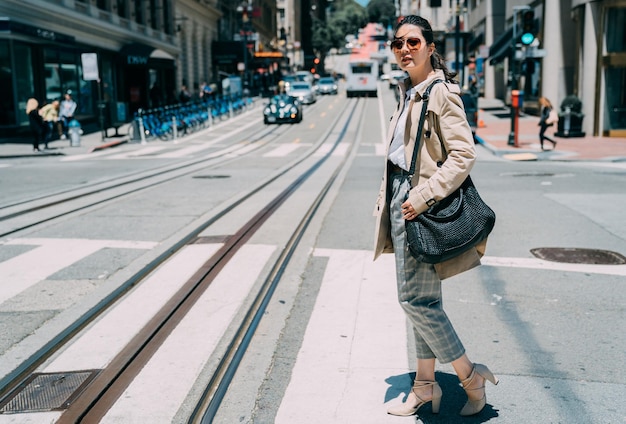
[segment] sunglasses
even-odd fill
[[[400,38],[395,38],[390,44],[391,50],[397,51],[401,50],[406,41],[407,47],[408,45],[409,50],[419,50],[421,46],[422,40],[419,38],[408,38],[404,39]]]

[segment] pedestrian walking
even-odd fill
[[[541,150],[544,150],[544,140],[547,140],[552,143],[553,149],[556,148],[557,142],[551,138],[545,135],[546,130],[550,127],[558,123],[558,113],[554,110],[550,100],[545,97],[540,97],[538,102],[540,106],[541,110],[540,120],[538,125],[540,126],[539,138],[540,142]]]
[[[376,208],[377,216],[375,258],[384,253],[395,253],[398,300],[412,325],[415,338],[417,362],[416,378],[405,402],[387,409],[389,414],[400,416],[414,415],[424,404],[432,402],[432,413],[438,413],[443,392],[435,379],[436,359],[441,363],[451,363],[469,399],[460,412],[463,417],[479,413],[486,404],[485,383],[487,379],[496,385],[498,380],[486,366],[470,361],[463,345],[442,306],[442,280],[477,266],[484,252],[486,241],[450,260],[437,264],[424,263],[413,257],[408,249],[404,220],[413,220],[435,203],[447,197],[461,185],[468,175],[476,158],[472,133],[466,118],[460,95],[460,86],[451,79],[457,74],[449,72],[442,56],[435,49],[433,31],[429,22],[420,16],[407,15],[397,24],[391,46],[396,62],[410,76],[399,84],[401,100],[393,116],[388,133],[385,171]],[[432,86],[421,140],[415,140],[425,90],[437,80],[443,81]],[[417,172],[414,176],[407,172],[415,148],[419,148]]]
[[[64,100],[62,100],[60,104],[59,119],[59,137],[62,139],[67,139],[67,135],[69,126],[69,122],[74,118],[74,114],[77,107],[77,103],[72,99],[72,90],[67,90],[64,96]]]
[[[179,99],[180,103],[188,103],[191,99],[191,95],[186,85],[182,85],[179,94]]]
[[[39,112],[39,105],[38,101],[34,98],[29,98],[26,105],[26,114],[28,115],[30,128],[33,138],[33,152],[40,152],[39,145],[43,140],[44,134],[44,122],[42,117]]]
[[[58,100],[54,100],[54,101],[45,105],[41,108],[39,112],[42,117],[45,124],[45,132],[44,137],[45,149],[49,149],[49,143],[52,139],[52,136],[54,131],[54,127],[57,123],[59,119],[59,110],[60,104]]]

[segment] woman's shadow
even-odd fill
[[[459,413],[467,400],[465,392],[460,385],[458,377],[454,374],[450,374],[441,372],[436,372],[435,378],[442,390],[443,394],[440,410],[438,414],[432,414],[431,402],[419,408],[417,415],[423,423],[437,423],[441,424],[454,423],[459,423],[461,419],[464,424],[483,423],[499,416],[498,411],[492,407],[488,402],[480,413],[474,416],[468,417],[461,417]],[[385,394],[384,402],[386,403],[403,395],[398,401],[405,401],[412,387],[413,382],[415,378],[415,373],[413,372],[388,377],[385,381],[389,386]]]

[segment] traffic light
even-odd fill
[[[534,14],[534,10],[527,10],[523,12],[522,19],[522,32],[520,38],[521,43],[524,45],[530,45],[534,41],[536,34],[536,30]]]

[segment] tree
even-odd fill
[[[370,0],[366,8],[368,16],[369,22],[376,22],[381,23],[385,25],[393,25],[395,18],[396,11],[395,6],[393,0]]]
[[[351,0],[335,1],[331,13],[326,22],[316,18],[313,19],[312,36],[312,45],[316,55],[319,59],[322,65],[328,52],[331,48],[339,48],[345,46],[345,37],[349,34],[357,34],[358,30],[367,24],[367,14],[365,9],[357,3]]]

